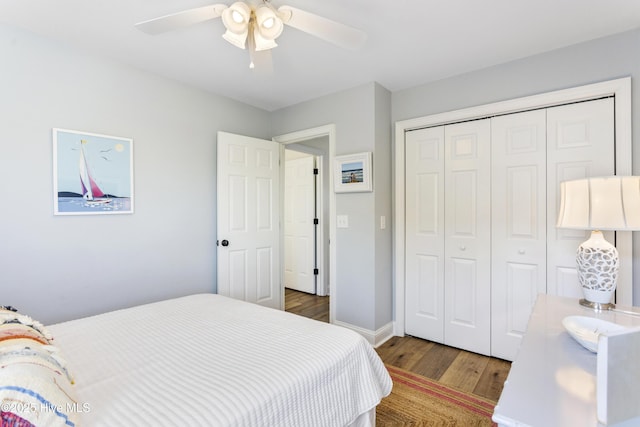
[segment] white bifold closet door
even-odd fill
[[[613,97],[562,106],[547,109],[547,156],[548,160],[547,173],[547,216],[548,220],[547,233],[548,266],[547,271],[547,293],[567,297],[582,298],[583,294],[578,281],[575,257],[577,247],[589,237],[590,231],[558,229],[555,225],[559,204],[559,188],[562,181],[592,177],[615,175],[615,115]],[[607,241],[615,244],[614,231],[603,232]]]
[[[588,237],[588,232],[556,229],[555,225],[559,201],[558,189],[562,180],[615,174],[614,102],[612,98],[595,100],[406,132],[406,172],[405,333],[479,353],[514,360],[528,321],[532,306],[539,293],[581,298],[575,266],[575,254],[577,246]],[[614,243],[614,236],[610,232],[606,239]]]
[[[490,134],[490,121],[486,119],[476,121],[410,132],[407,136],[406,224],[407,244],[406,333],[483,354],[490,353]]]
[[[492,311],[492,355],[509,360],[513,360],[527,326],[530,314],[538,293],[547,293],[547,219],[546,215],[547,183],[546,109],[527,112],[496,117],[492,121],[492,151],[493,155],[492,190],[492,304],[496,309]]]
[[[407,334],[444,343],[444,185],[444,126],[407,132],[406,137],[406,217],[405,221],[406,233],[406,267],[405,330]]]
[[[445,126],[445,176],[446,188],[444,200],[445,204],[445,332],[445,344],[483,354],[490,354],[491,284],[491,193],[490,120],[486,119]]]
[[[614,98],[597,100],[496,117],[492,119],[492,312],[491,355],[513,361],[525,330],[538,292],[582,299],[582,292],[578,282],[575,258],[576,248],[588,237],[589,231],[559,229],[555,226],[559,203],[559,188],[562,181],[592,176],[613,175],[615,171]],[[612,232],[606,232],[606,239],[615,242]]]

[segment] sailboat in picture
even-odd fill
[[[125,214],[133,213],[133,139],[53,128],[54,215],[80,215]]]
[[[102,205],[111,203],[111,199],[100,189],[90,173],[84,149],[84,145],[88,142],[85,140],[81,140],[80,148],[79,169],[82,192],[82,196],[85,202],[89,205]]]

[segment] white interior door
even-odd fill
[[[217,143],[217,219],[218,249],[217,253],[218,293],[224,295],[278,309],[283,308],[282,287],[280,276],[280,237],[279,222],[280,192],[279,143],[222,132],[218,132]]]
[[[445,260],[444,264],[445,288],[445,319],[444,340],[445,344],[483,354],[490,354],[491,284],[491,253],[490,249],[491,205],[491,192],[490,171],[491,167],[490,136],[490,119],[474,121],[445,126],[445,171],[446,191],[444,199],[445,225]]]
[[[438,342],[444,342],[444,150],[444,126],[406,132],[406,223],[406,257],[405,330],[407,334]]]
[[[287,159],[285,163],[284,228],[284,283],[285,287],[303,292],[316,294],[316,287],[314,269],[316,268],[315,245],[315,196],[314,156],[299,152],[300,157],[293,159]],[[288,149],[286,153],[292,153]]]
[[[499,116],[492,119],[492,269],[492,319],[491,352],[493,356],[514,361],[522,337],[525,333],[532,308],[538,293],[546,293],[546,232],[547,228],[546,203],[546,111],[542,109],[522,113]]]

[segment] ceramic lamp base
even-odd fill
[[[581,305],[587,306],[599,310],[604,310],[609,309],[608,306],[613,306],[612,302],[616,286],[619,264],[618,252],[614,246],[605,240],[601,231],[593,231],[589,239],[580,245],[577,252],[576,258],[579,282],[582,288],[585,304],[581,300]]]

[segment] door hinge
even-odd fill
[[[314,268],[314,275],[318,275],[319,274],[319,270],[318,268]]]
[[[319,220],[318,218],[314,218],[313,221],[314,225],[318,225],[319,224]]]
[[[313,174],[316,175],[320,174],[319,173],[319,169],[318,168],[314,168],[313,170]]]

